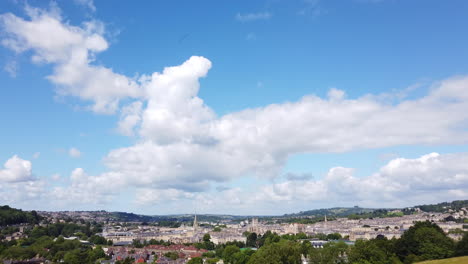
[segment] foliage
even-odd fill
[[[455,250],[455,255],[460,256],[468,256],[468,232],[465,232],[462,238],[457,244]]]
[[[416,208],[418,208],[426,212],[448,212],[449,209],[457,211],[464,207],[468,207],[468,200],[457,200],[457,201],[438,203],[440,204],[424,205],[416,206]]]
[[[445,234],[441,228],[434,223],[427,221],[423,222],[418,222],[413,226],[409,228],[397,242],[395,246],[395,250],[399,258],[406,263],[412,261],[416,261],[447,258],[454,254],[454,242]]]
[[[271,243],[267,244],[259,249],[255,254],[253,254],[247,263],[250,264],[262,263],[267,264],[301,264],[301,248],[299,243],[292,241],[282,240],[276,243]]]
[[[196,257],[192,258],[189,262],[188,260],[187,264],[203,264],[203,259],[199,257]]]
[[[337,264],[346,263],[346,259],[345,257],[348,252],[348,246],[343,242],[338,242],[336,243],[328,243],[324,245],[324,247],[320,249],[312,248],[309,249],[309,253],[307,255],[311,264],[322,264],[335,263]]]
[[[12,208],[6,205],[4,206],[0,206],[0,226],[13,225],[26,223],[33,224],[37,224],[42,218],[42,217],[38,215],[36,211],[27,212],[17,209]]]
[[[170,251],[172,252],[168,252],[164,254],[164,256],[173,260],[175,260],[179,258],[179,254],[178,252]]]
[[[373,239],[368,241],[360,240],[357,241],[352,249],[349,254],[349,259],[350,263],[388,264],[392,264],[401,263],[394,252],[393,247],[393,240],[381,239]]]
[[[195,243],[195,247],[197,247],[199,249],[204,249],[211,250],[215,249],[215,246],[213,242],[211,242],[211,237],[207,232],[203,237],[202,242],[200,243]]]

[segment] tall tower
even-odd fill
[[[198,228],[197,216],[195,213],[194,217],[193,226],[194,233],[196,233]]]

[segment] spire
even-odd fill
[[[198,227],[197,217],[196,213],[194,216],[193,227],[194,232],[196,232]]]

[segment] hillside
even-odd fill
[[[457,201],[439,203],[437,204],[423,205],[415,206],[415,208],[418,208],[425,212],[447,212],[450,210],[458,211],[462,208],[468,208],[468,200],[455,200]]]
[[[34,224],[39,222],[41,218],[35,211],[27,212],[28,211],[23,211],[19,209],[12,208],[6,205],[4,206],[0,206],[0,226],[11,225],[26,223]]]
[[[418,264],[468,264],[468,256],[464,256],[466,257],[458,257],[446,259],[436,260],[427,261],[421,262],[416,263]]]
[[[362,207],[354,206],[356,207],[345,208],[347,207],[339,207],[324,209],[317,209],[305,211],[302,211],[298,213],[289,214],[285,214],[284,217],[303,217],[307,216],[322,217],[326,215],[327,216],[338,217],[344,217],[355,214],[366,214],[374,212],[381,209],[360,208]]]

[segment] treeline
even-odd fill
[[[356,206],[354,207],[340,207],[324,209],[317,209],[305,211],[302,211],[298,213],[290,214],[286,214],[283,216],[287,218],[290,217],[313,216],[320,216],[325,217],[323,216],[331,217],[329,216],[341,217],[345,217],[352,214],[355,214],[370,213],[376,210],[376,209],[365,208],[361,208],[361,207]]]
[[[38,256],[54,262],[77,263],[95,263],[97,260],[106,258],[101,245],[112,245],[112,242],[107,240],[101,236],[96,235],[102,231],[102,225],[98,223],[93,223],[87,222],[83,224],[71,223],[56,223],[45,226],[37,226],[27,232],[28,237],[16,240],[0,242],[0,259],[26,260]],[[80,243],[79,239],[86,240],[98,246],[94,250],[91,246]],[[78,239],[73,240],[68,240],[63,237],[70,237],[75,235]]]
[[[6,205],[4,206],[0,206],[0,226],[13,225],[28,223],[29,224],[37,224],[42,218],[42,217],[38,215],[36,211],[27,212],[19,209],[12,208]]]
[[[400,217],[406,214],[411,214],[411,212],[406,210],[407,211],[404,210],[400,212],[395,212],[389,211],[385,209],[377,209],[371,212],[352,214],[347,216],[348,219],[369,219],[376,218],[395,217]]]
[[[45,258],[56,263],[79,264],[95,263],[98,260],[107,258],[101,246],[96,246],[94,250],[91,246],[85,245],[76,240],[65,240],[61,235],[59,238],[55,239],[49,236],[45,236],[33,240],[32,244],[24,243],[20,241],[0,242],[0,259],[27,260],[37,256]]]
[[[468,208],[468,200],[457,200],[457,201],[438,203],[440,204],[422,205],[416,206],[416,208],[418,208],[425,212],[446,212],[450,209],[457,211],[461,209],[462,208]]]
[[[38,226],[33,228],[29,235],[29,237],[33,239],[37,239],[43,237],[43,236],[56,237],[62,236],[66,237],[75,236],[79,237],[80,239],[87,240],[91,236],[96,234],[102,232],[102,224],[95,224],[93,225],[89,222],[83,224],[69,223],[59,223],[49,224],[45,226]]]

